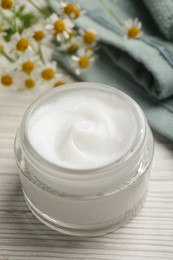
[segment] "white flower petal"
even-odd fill
[[[48,24],[45,26],[46,30],[51,30],[55,27],[51,24]]]
[[[57,34],[56,39],[57,37],[57,41],[61,42],[63,39],[62,34]]]
[[[97,33],[95,29],[91,28],[90,27],[87,31],[87,32],[91,32],[95,34]]]
[[[133,24],[137,26],[138,26],[139,21],[138,18],[135,18]]]
[[[67,3],[63,2],[61,2],[61,5],[63,8],[67,6]]]
[[[20,39],[20,37],[19,33],[15,33],[11,38],[11,41],[16,42]]]
[[[86,52],[86,56],[89,57],[90,57],[94,54],[92,50],[87,50]]]
[[[59,21],[59,17],[54,13],[47,19],[49,19],[53,22],[57,21],[58,19]]]
[[[80,56],[84,56],[86,51],[84,50],[86,49],[82,48],[78,50],[77,54]]]
[[[96,58],[95,57],[91,57],[90,60],[91,64],[92,63],[94,62]]]
[[[75,71],[77,75],[80,75],[81,71],[78,67]]]
[[[78,56],[73,56],[70,58],[74,61],[78,62],[80,59]]]
[[[69,38],[69,34],[65,31],[63,32],[65,39],[68,39]]]
[[[74,25],[70,20],[66,18],[67,19],[64,19],[65,24],[69,27],[71,28],[75,26]]]
[[[34,32],[30,29],[25,29],[27,30],[24,30],[21,36],[24,37],[29,38],[27,37],[32,37],[33,33]]]
[[[142,27],[142,23],[140,22],[138,22],[138,28],[141,29]]]
[[[71,29],[67,27],[66,30],[66,31],[70,33],[71,31]]]

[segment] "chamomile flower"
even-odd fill
[[[21,4],[23,4],[22,0],[0,0],[0,5],[2,9],[6,10],[10,10],[15,6]]]
[[[28,90],[32,90],[32,91],[41,84],[39,84],[40,82],[40,80],[38,78],[38,73],[34,73],[31,75],[27,75],[24,77],[23,84],[23,89],[26,90],[24,89]]]
[[[14,0],[1,0],[0,4],[1,8],[6,9],[4,10],[9,10],[13,8],[14,4]]]
[[[32,27],[33,34],[32,38],[33,36],[34,41],[38,43],[42,43],[46,41],[47,39],[48,41],[48,34],[46,29],[45,28],[44,24],[40,23],[41,24],[36,24],[36,25]]]
[[[0,80],[1,85],[8,88],[8,87],[12,87],[14,84],[14,80],[15,82],[13,74],[11,72],[5,71],[7,72],[3,72],[1,75]]]
[[[52,31],[55,36],[57,40],[57,41],[61,42],[69,38],[70,37],[69,33],[70,34],[74,25],[68,18],[62,19],[58,16],[56,14],[52,14],[47,20],[46,29]]]
[[[57,71],[57,65],[55,61],[44,66],[40,74],[41,78],[41,82],[40,87],[41,85],[40,91],[44,91],[45,90],[50,89],[61,86],[62,85],[66,84],[66,77],[62,74],[58,72]]]
[[[11,37],[11,48],[13,52],[20,54],[25,52],[29,50],[31,50],[31,45],[33,32],[32,31],[28,29],[28,30],[23,31],[22,34],[16,33]]]
[[[27,51],[29,52],[24,53],[24,55],[21,55],[19,59],[16,63],[18,66],[17,66],[19,70],[20,71],[28,75],[29,75],[34,72],[37,71],[41,64],[41,62],[38,57],[39,56],[33,55],[35,54],[31,51]]]
[[[0,85],[6,88],[12,88],[16,90],[17,90],[21,87],[21,83],[20,78],[21,80],[20,74],[15,71],[11,70],[11,71],[7,69],[3,69],[0,74]]]
[[[37,84],[36,80],[35,80],[31,77],[27,77],[29,78],[25,79],[24,84],[25,88],[29,90],[35,88],[36,86],[36,82]]]
[[[57,69],[57,63],[53,61],[54,62],[50,62],[43,66],[40,71],[40,75],[42,79],[43,82],[49,82],[53,80],[55,80]]]
[[[137,18],[133,20],[131,19],[127,20],[124,24],[123,31],[124,37],[129,39],[133,39],[138,38],[140,37],[142,33],[141,28],[142,28],[142,24]]]
[[[67,43],[63,44],[62,49],[63,50],[67,51],[68,54],[72,54],[76,52],[77,52],[77,50],[83,47],[83,41],[81,36],[78,35],[76,36],[71,37]]]
[[[53,86],[54,88],[59,87],[66,84],[67,83],[63,80],[57,80],[54,84]]]
[[[62,13],[67,16],[71,19],[77,19],[83,12],[83,10],[82,12],[79,4],[79,1],[72,1],[68,3],[62,2],[61,3],[62,8],[60,10],[60,14],[62,14]]]
[[[76,74],[78,75],[82,72],[81,71],[87,70],[91,65],[94,61],[95,60],[94,53],[92,50],[81,49],[78,51],[76,56],[72,56],[72,59]]]
[[[53,82],[52,87],[55,88],[59,87],[68,83],[69,81],[70,83],[70,80],[67,76],[63,74],[57,73],[54,81]]]
[[[84,44],[87,45],[93,45],[91,46],[95,45],[98,39],[98,36],[96,30],[92,29],[88,29],[84,31],[84,30],[81,29],[80,32],[81,36],[82,34]]]

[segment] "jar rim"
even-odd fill
[[[123,92],[119,90],[114,87],[108,86],[104,84],[87,82],[73,82],[75,83],[70,83],[60,87],[61,88],[56,88],[46,91],[29,106],[24,115],[22,120],[21,127],[24,131],[22,131],[21,136],[24,142],[22,143],[24,144],[23,148],[29,157],[39,162],[50,169],[55,170],[64,174],[77,175],[81,174],[82,175],[93,173],[101,173],[106,170],[113,168],[111,167],[117,168],[122,166],[122,164],[127,163],[138,153],[141,148],[142,144],[146,137],[146,121],[145,116],[143,112],[139,106],[133,99]],[[133,144],[127,152],[121,157],[117,160],[103,166],[87,169],[71,168],[60,166],[48,160],[38,153],[33,146],[29,139],[28,132],[26,128],[28,119],[32,114],[38,106],[38,105],[47,100],[53,96],[59,93],[67,91],[72,89],[94,89],[92,88],[105,91],[114,92],[119,97],[127,102],[131,107],[132,111],[136,112],[137,130],[137,134]]]

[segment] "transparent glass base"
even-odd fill
[[[105,234],[116,230],[123,226],[135,217],[138,213],[142,207],[145,200],[146,194],[143,197],[133,208],[127,211],[123,214],[116,218],[111,221],[107,222],[98,223],[90,225],[81,225],[67,224],[63,222],[60,222],[54,219],[49,217],[48,215],[41,211],[31,202],[27,196],[23,190],[25,200],[29,208],[36,217],[43,223],[52,229],[64,234],[70,235],[87,237],[88,236],[96,236],[103,235]]]

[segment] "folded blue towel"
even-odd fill
[[[164,36],[168,39],[173,40],[173,1],[171,0],[143,0],[145,4],[151,13],[154,19]]]
[[[99,0],[89,0],[85,1],[81,1],[83,8],[87,11],[85,16],[79,19],[78,26],[85,28],[95,28],[98,32],[100,36],[100,45],[99,58],[89,70],[79,76],[81,80],[97,82],[108,84],[122,90],[134,98],[143,109],[152,128],[167,137],[173,140],[173,45],[161,38],[153,20],[142,1],[134,0],[121,0],[117,2],[110,0],[105,1],[108,6],[112,11],[116,10],[123,22],[130,17],[134,18],[138,17],[142,21],[144,34],[140,39],[132,40],[123,40],[121,33],[121,29],[115,20],[105,8]],[[56,57],[69,71],[73,73],[73,69],[69,66],[68,56],[56,51]],[[54,8],[57,3],[55,0],[50,0]]]

